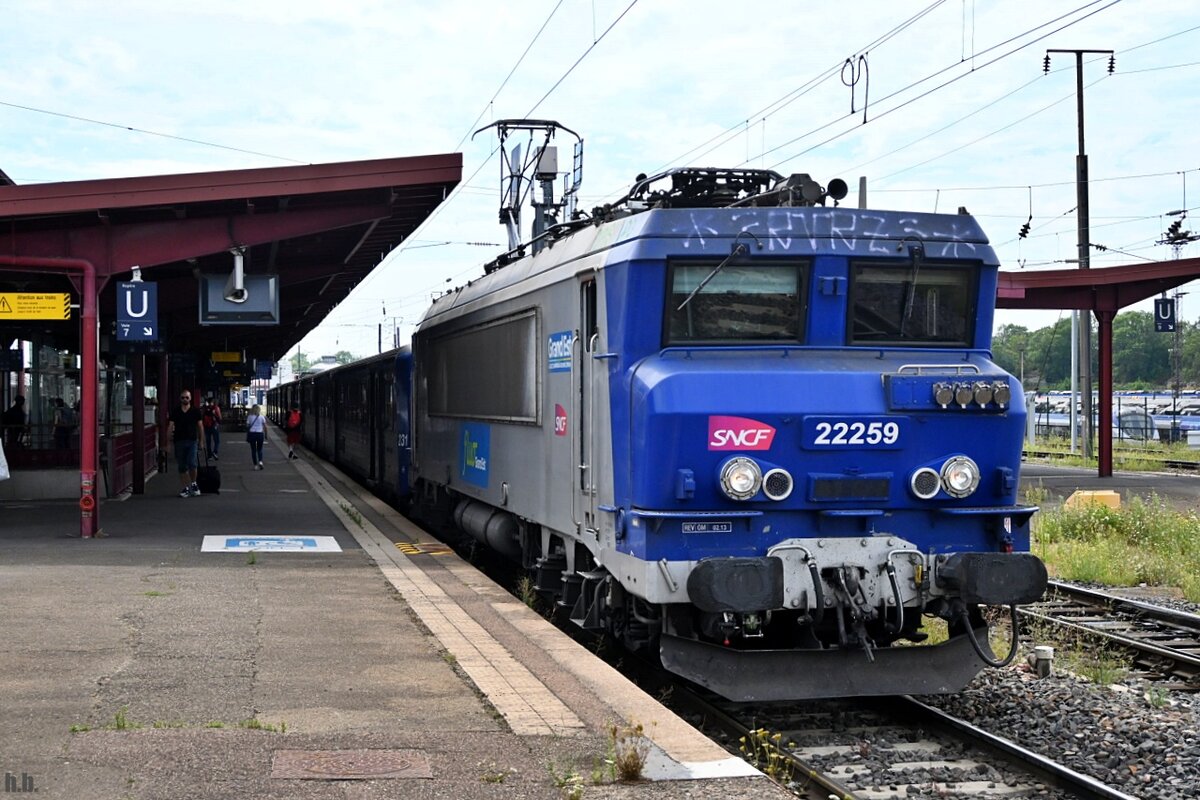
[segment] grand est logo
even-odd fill
[[[713,451],[744,450],[755,451],[765,451],[770,449],[776,432],[775,428],[758,420],[731,416],[710,416],[708,428],[708,450]]]

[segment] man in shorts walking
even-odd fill
[[[203,438],[202,412],[191,404],[191,392],[186,389],[181,392],[179,404],[169,413],[169,430],[182,488],[178,495],[182,498],[200,496],[200,491],[196,483],[198,463],[197,457],[198,449]]]

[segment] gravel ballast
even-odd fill
[[[959,695],[920,698],[925,702],[1129,794],[1147,800],[1192,800],[1200,796],[1200,715],[1194,694],[1169,692],[1139,678],[1104,687],[1063,671],[1040,679],[1025,663],[1001,670],[985,670]]]

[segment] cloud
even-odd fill
[[[528,112],[562,79],[533,115],[557,120],[585,136],[584,206],[619,195],[637,173],[677,164],[763,166],[849,181],[865,175],[873,204],[950,212],[963,204],[981,218],[1006,267],[1034,269],[1074,257],[1074,174],[1077,147],[1073,57],[1056,54],[1049,76],[1041,73],[1046,48],[1082,46],[1117,50],[1117,74],[1107,79],[1105,58],[1086,65],[1086,126],[1095,240],[1153,258],[1169,258],[1169,249],[1153,244],[1166,222],[1157,215],[1184,205],[1182,171],[1200,169],[1192,145],[1197,109],[1197,66],[1156,69],[1193,62],[1200,31],[1137,47],[1196,26],[1192,2],[1046,4],[1030,0],[990,4],[945,3],[885,41],[879,41],[923,8],[875,0],[830,5],[758,0],[750,6],[718,0],[640,0],[628,12],[629,0],[519,0],[499,5],[467,0],[354,0],[336,5],[310,0],[216,0],[192,6],[135,0],[114,4],[20,1],[8,4],[0,40],[0,101],[111,123],[107,126],[0,105],[0,168],[20,182],[222,169],[449,152],[475,127]],[[330,320],[329,345],[361,326],[356,341],[366,348],[375,342],[366,317],[376,318],[380,297],[416,309],[436,286],[473,276],[495,251],[464,244],[402,251]],[[465,177],[492,192],[462,191],[418,236],[437,241],[505,241],[496,219],[499,164],[489,157],[497,141],[489,132],[463,144]],[[992,65],[987,62],[1028,39],[1013,38],[1076,7],[1097,14]],[[840,65],[866,52],[869,69],[868,125],[860,117],[868,89],[865,74],[853,91],[841,82]],[[126,126],[238,148],[244,153],[127,130]],[[1032,192],[1034,234],[1016,238],[1031,205]],[[1129,257],[1096,253],[1096,264],[1128,263]],[[543,23],[546,28],[510,77],[509,73]],[[1015,121],[1064,97],[1070,98],[1022,122]],[[957,76],[962,78],[917,100],[918,95]]]

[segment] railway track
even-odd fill
[[[700,719],[700,726],[805,798],[816,800],[910,800],[914,798],[1074,798],[1078,800],[1131,800],[1131,796],[908,697],[756,705],[731,703],[677,688],[670,698],[678,711]]]
[[[1142,463],[1151,462],[1160,466],[1165,470],[1175,470],[1183,472],[1200,472],[1200,462],[1193,460],[1165,459],[1157,456],[1151,451],[1138,451],[1122,450],[1114,452],[1114,458],[1119,461],[1120,457],[1125,456],[1135,459]],[[1078,457],[1078,454],[1065,451],[1050,451],[1025,449],[1022,453],[1024,459],[1035,458],[1050,461],[1069,458]]]
[[[1039,603],[1019,608],[1019,613],[1026,620],[1037,619],[1070,629],[1114,644],[1133,654],[1133,669],[1147,679],[1168,683],[1168,688],[1191,692],[1200,691],[1200,616],[1123,598],[1106,592],[1050,581],[1045,599]]]

